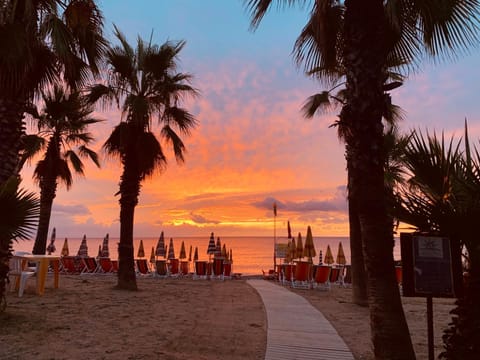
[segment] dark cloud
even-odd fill
[[[334,194],[330,199],[324,200],[310,200],[298,202],[290,201],[283,202],[273,197],[268,197],[261,201],[252,203],[252,205],[258,208],[272,209],[274,201],[276,203],[278,209],[283,209],[287,211],[306,213],[315,211],[326,212],[342,212],[347,210],[346,186],[338,186]]]
[[[198,224],[219,224],[220,222],[216,220],[214,220],[208,219],[200,215],[194,214],[193,212],[191,213],[190,214],[191,220]]]
[[[91,214],[90,210],[84,205],[82,204],[72,205],[68,205],[54,204],[52,210],[52,212],[57,214],[60,215],[87,215]]]

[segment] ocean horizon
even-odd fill
[[[274,241],[273,237],[263,236],[226,236],[220,238],[221,243],[225,245],[228,251],[232,249],[233,265],[233,272],[245,275],[256,275],[273,268],[273,257]],[[347,263],[351,263],[349,237],[320,237],[313,238],[317,255],[313,260],[314,264],[318,264],[320,249],[324,257],[329,245],[335,259],[340,241],[343,247]],[[199,236],[172,238],[176,257],[179,256],[182,240],[185,245],[187,258],[189,254],[190,245],[192,249],[192,257],[196,247],[198,248],[199,260],[210,260],[207,252],[209,237]],[[149,237],[141,238],[134,238],[134,255],[136,259],[141,239],[144,245],[145,257],[149,260],[153,246],[155,250],[158,238]],[[103,238],[87,238],[88,256],[97,257],[99,249],[103,242]],[[13,250],[32,252],[34,240],[21,240],[13,243]],[[109,251],[111,259],[118,259],[118,247],[119,238],[109,237]],[[76,255],[80,246],[82,238],[68,238],[69,254]],[[56,251],[52,254],[60,255],[65,239],[56,239],[55,244]],[[400,246],[397,238],[393,254],[396,260],[400,260]],[[288,239],[284,237],[276,237],[276,243],[287,243]],[[169,245],[170,237],[165,237],[165,245]],[[277,264],[282,263],[278,259]]]

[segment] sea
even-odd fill
[[[244,275],[262,275],[262,270],[266,271],[273,268],[274,243],[288,243],[287,238],[260,237],[250,236],[240,237],[220,237],[221,245],[225,244],[227,251],[232,250],[232,256],[233,260],[232,271]],[[314,243],[317,256],[312,260],[315,264],[319,262],[318,256],[321,249],[323,257],[329,245],[335,259],[338,251],[339,243],[341,242],[348,263],[350,263],[349,237],[314,237]],[[196,247],[198,248],[199,260],[210,260],[207,251],[210,236],[202,237],[181,237],[173,238],[174,250],[178,258],[182,242],[183,240],[188,258],[190,245],[194,252]],[[143,243],[146,259],[150,258],[152,247],[155,248],[159,238],[148,238],[134,238],[134,254],[136,258],[141,239]],[[103,242],[103,238],[87,238],[88,256],[98,257],[99,248]],[[34,240],[21,240],[13,244],[14,251],[21,251],[32,252]],[[76,255],[80,246],[82,238],[68,238],[69,255]],[[111,259],[118,259],[117,246],[120,238],[109,237],[109,250]],[[53,254],[60,255],[65,239],[57,239],[54,243],[56,250]],[[399,240],[396,238],[394,253],[395,260],[400,260],[400,249]],[[170,238],[165,238],[165,245],[169,244]],[[278,265],[282,260],[277,260]]]

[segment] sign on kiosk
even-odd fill
[[[460,249],[452,245],[450,239],[445,237],[414,233],[402,233],[400,237],[403,274],[403,296],[410,296],[454,297],[461,293],[462,285]]]

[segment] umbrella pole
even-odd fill
[[[277,213],[276,209],[276,205],[275,203],[274,210],[274,257],[273,255],[274,262],[274,266],[273,269],[275,273],[276,271],[276,219]]]

